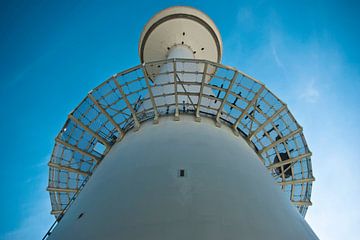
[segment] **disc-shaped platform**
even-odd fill
[[[194,116],[194,120],[198,121],[202,118],[209,118],[214,120],[214,124],[232,128],[234,132],[246,140],[264,165],[274,177],[274,181],[288,196],[290,202],[297,207],[301,214],[305,216],[308,206],[312,204],[310,200],[313,177],[311,165],[311,155],[302,132],[302,129],[288,109],[286,105],[260,82],[241,72],[226,66],[203,60],[176,60],[171,59],[160,62],[168,65],[168,72],[162,73],[169,80],[160,84],[150,81],[147,72],[147,68],[160,63],[149,63],[137,66],[115,75],[91,91],[70,115],[57,137],[49,165],[50,169],[48,190],[50,194],[53,214],[58,217],[62,216],[73,200],[113,145],[120,144],[127,132],[141,128],[141,124],[146,121],[158,121],[161,128],[161,116],[176,116],[180,121],[183,114]],[[188,70],[185,74],[178,66],[186,66]],[[208,69],[216,69],[214,74]],[[197,89],[189,92],[185,89]],[[165,90],[173,89],[172,93]],[[208,83],[205,79],[211,79]]]
[[[140,38],[139,45],[139,53],[141,62],[150,62],[162,60],[168,58],[169,50],[177,45],[184,45],[192,50],[195,59],[203,59],[220,63],[222,54],[222,43],[220,33],[212,20],[207,15],[200,11],[190,7],[171,7],[160,12],[153,17],[145,26]],[[151,70],[150,75],[156,75],[160,69],[155,68]]]

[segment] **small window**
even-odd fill
[[[93,150],[102,155],[103,155],[106,149],[106,146],[100,142],[98,141],[95,145],[93,149]]]
[[[179,172],[179,177],[185,177],[185,169],[180,169]]]
[[[80,213],[78,217],[79,220],[82,216],[83,218],[84,213]]]

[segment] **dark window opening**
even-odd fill
[[[179,177],[184,177],[185,175],[185,170],[184,169],[180,169],[179,172]]]

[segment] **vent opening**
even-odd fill
[[[80,213],[78,217],[79,220],[82,216],[83,218],[84,213]]]
[[[179,177],[185,177],[185,169],[180,169],[179,172]]]

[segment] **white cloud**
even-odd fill
[[[51,209],[50,204],[49,196],[46,190],[48,174],[46,164],[48,161],[50,155],[47,155],[39,164],[34,167],[40,170],[41,174],[35,176],[26,180],[26,184],[34,190],[28,200],[23,203],[21,207],[23,217],[19,224],[17,228],[5,234],[2,238],[4,240],[13,240],[42,239],[42,238],[48,230],[55,219],[50,214]]]
[[[6,240],[12,240],[41,239],[49,229],[54,219],[50,214],[50,210],[49,199],[48,197],[41,196],[38,200],[33,202],[29,204],[27,211],[29,211],[29,215],[24,218],[20,223],[18,228],[6,234],[3,239]],[[46,191],[43,189],[44,193]]]
[[[254,18],[252,9],[248,7],[243,7],[238,11],[237,18],[237,24],[241,26],[243,28],[249,29],[253,28],[254,22]]]
[[[360,226],[360,219],[358,203],[358,199],[360,195],[360,176],[356,173],[360,170],[360,166],[356,162],[357,157],[355,152],[350,150],[351,143],[347,143],[353,139],[339,138],[338,134],[334,134],[331,128],[317,131],[325,135],[325,131],[329,130],[327,135],[323,136],[316,144],[313,144],[313,153],[314,151],[313,163],[314,173],[317,179],[314,184],[312,199],[315,206],[311,207],[306,218],[321,239],[358,239],[358,226]]]
[[[308,82],[300,95],[300,97],[301,99],[307,101],[305,102],[313,103],[317,102],[320,96],[319,89],[315,87],[315,80],[313,79],[307,79]]]
[[[278,55],[277,51],[273,43],[271,43],[272,54],[276,63],[278,66],[279,67],[283,69],[284,69],[284,65],[280,59]]]

